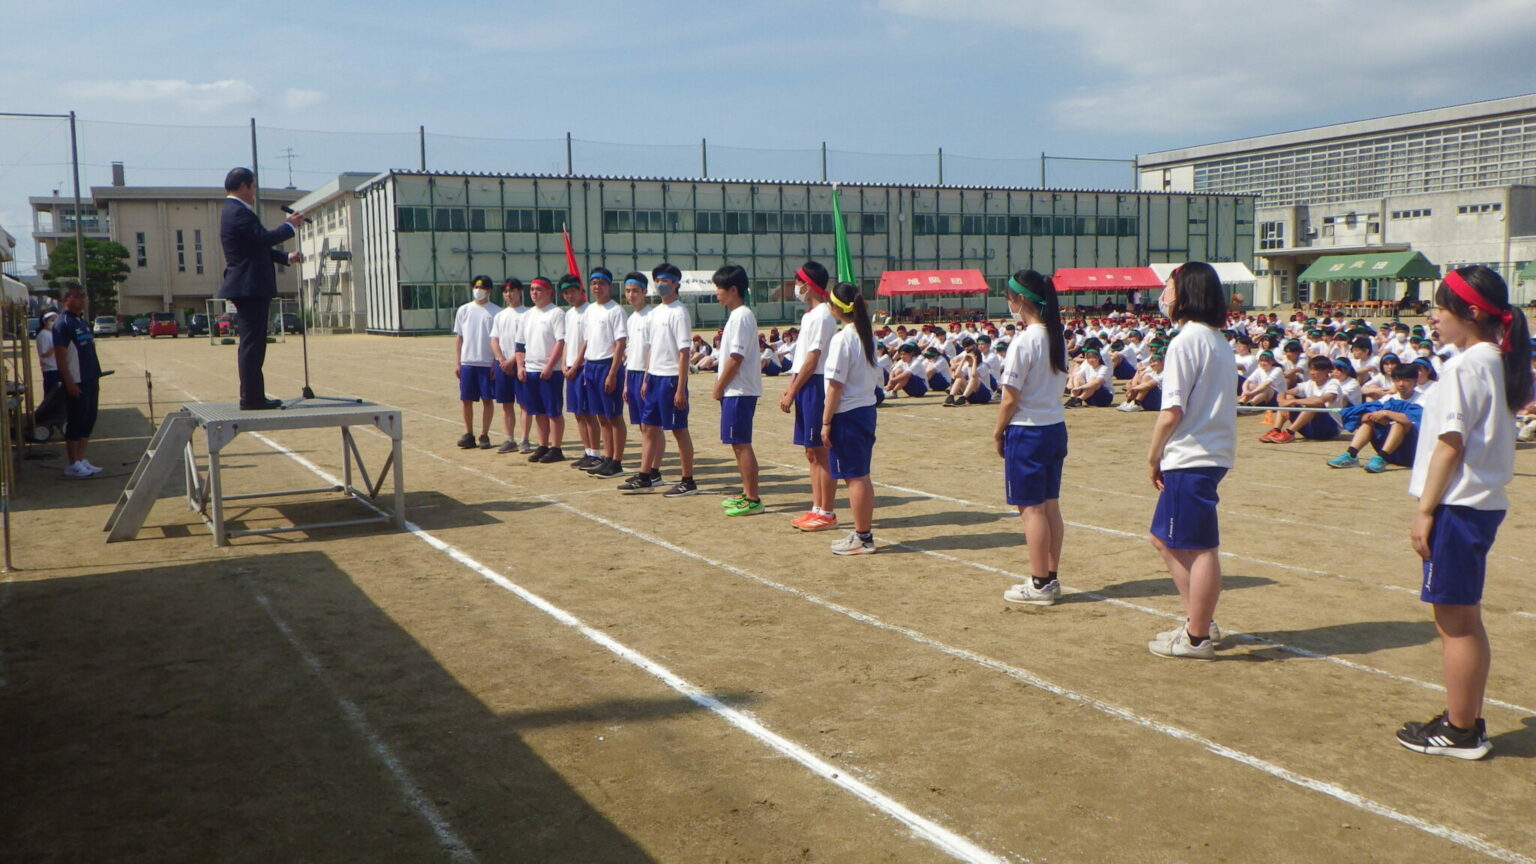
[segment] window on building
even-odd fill
[[[186,268],[185,259],[185,254],[184,231],[179,229],[175,231],[176,248],[177,272],[185,272]]]
[[[611,233],[626,232],[631,230],[631,212],[627,210],[603,210],[603,224],[605,233]]]
[[[136,262],[137,266],[142,268],[147,266],[147,251],[146,236],[144,232],[137,232],[135,236],[136,250]]]
[[[478,208],[469,208],[469,230],[476,232],[492,232],[501,230],[500,218],[502,212],[498,209]]]
[[[570,223],[569,211],[562,209],[550,209],[540,208],[538,212],[538,233],[553,234],[561,233]]]
[[[859,214],[858,218],[859,232],[863,234],[883,234],[888,233],[888,220],[886,214]]]
[[[1458,206],[1457,210],[1458,214],[1477,214],[1493,212],[1498,212],[1502,210],[1502,204],[1497,202],[1489,203],[1462,205]]]
[[[781,217],[781,228],[784,233],[806,233],[806,213],[783,213]]]
[[[831,214],[813,213],[808,215],[810,232],[814,234],[835,234],[835,229],[834,219]]]
[[[752,214],[748,212],[726,212],[724,216],[725,220],[725,234],[752,234]]]
[[[775,212],[760,212],[753,214],[753,226],[755,233],[763,234],[780,232],[780,214]]]
[[[435,299],[433,286],[429,284],[401,284],[399,288],[401,309],[405,311],[420,310],[430,310],[435,308]]]
[[[461,207],[435,207],[434,212],[434,230],[440,232],[463,232],[468,230],[467,215],[467,208]]]
[[[194,229],[194,255],[195,273],[201,276],[204,272],[203,247],[201,229]]]
[[[427,232],[432,230],[430,208],[422,206],[397,206],[397,230],[401,232]]]
[[[700,233],[723,234],[725,230],[723,213],[712,211],[700,211],[695,213],[695,232]]]
[[[511,233],[534,233],[537,229],[537,219],[535,209],[506,209],[504,213],[504,231]]]

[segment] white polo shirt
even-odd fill
[[[526,312],[526,307],[512,307],[501,310],[494,318],[491,329],[491,338],[496,340],[501,353],[504,358],[512,358],[516,352],[516,346],[520,339],[521,321]]]
[[[1236,396],[1232,381],[1235,359],[1234,352],[1218,331],[1203,323],[1190,321],[1185,323],[1167,347],[1162,385],[1162,409],[1179,407],[1183,413],[1165,447],[1160,466],[1163,471],[1197,467],[1232,467],[1235,461],[1236,433]]]
[[[799,332],[794,343],[793,361],[789,371],[791,375],[798,374],[802,367],[807,354],[817,350],[821,351],[814,374],[824,374],[827,360],[827,351],[838,326],[832,315],[829,303],[824,302],[802,316]]]
[[[534,307],[523,316],[520,338],[525,350],[524,367],[529,372],[544,372],[547,361],[556,344],[562,340],[565,311],[551,303],[544,308]],[[561,358],[557,357],[555,370],[563,369]]]
[[[631,312],[626,320],[626,329],[627,337],[625,367],[627,371],[645,372],[647,363],[647,349],[649,342],[649,317],[654,307],[647,305],[640,310]]]
[[[562,337],[565,343],[564,352],[564,361],[566,368],[576,365],[580,359],[585,340],[584,318],[588,310],[592,308],[591,303],[585,302],[579,306],[566,308],[563,320]]]
[[[1018,392],[1019,396],[1010,425],[1033,426],[1046,426],[1065,422],[1065,414],[1061,397],[1066,384],[1067,373],[1055,371],[1050,362],[1048,330],[1043,324],[1028,325],[1011,343],[1003,359],[1000,383]]]
[[[484,304],[471,302],[463,305],[457,310],[452,330],[455,335],[461,337],[461,344],[459,361],[461,365],[490,367],[495,364],[489,344],[494,317],[500,312],[500,307],[488,302]]]
[[[618,303],[611,299],[603,305],[588,304],[584,319],[586,351],[585,358],[589,361],[610,359],[614,356],[617,339],[628,339],[625,315]]]
[[[1449,482],[1440,504],[1484,510],[1508,510],[1507,486],[1513,479],[1515,444],[1515,420],[1504,398],[1506,378],[1499,349],[1490,342],[1480,342],[1447,361],[1436,386],[1425,395],[1415,459],[1409,484],[1409,494],[1422,497],[1432,454],[1441,434],[1460,432],[1464,445],[1463,458]]]
[[[727,359],[734,354],[742,357],[739,371],[726,388],[723,395],[730,397],[750,396],[758,397],[762,395],[761,372],[761,362],[753,362],[753,358],[759,357],[759,340],[755,314],[744,304],[732,310],[724,326],[720,347],[722,358],[716,373],[722,372]]]
[[[833,381],[843,384],[843,392],[835,414],[839,414],[876,404],[875,390],[879,387],[879,374],[875,366],[866,356],[855,326],[844,326],[832,339],[828,350],[823,358],[826,362],[824,383],[829,389]]]
[[[671,377],[679,375],[679,352],[691,348],[691,319],[687,309],[679,299],[653,308],[649,315],[649,325],[648,340],[649,354],[647,373],[652,376]]]

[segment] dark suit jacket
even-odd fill
[[[222,282],[217,297],[225,299],[254,298],[269,298],[276,295],[276,264],[287,264],[287,254],[273,247],[293,237],[296,232],[287,222],[270,231],[264,229],[255,213],[241,202],[228,197],[221,215],[220,236],[226,262]]]

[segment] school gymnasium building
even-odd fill
[[[566,270],[562,229],[568,227],[581,267],[606,266],[619,275],[669,261],[686,271],[711,272],[726,261],[743,265],[753,277],[752,303],[764,324],[796,320],[803,309],[784,291],[798,266],[809,257],[833,265],[832,184],[816,182],[388,171],[355,185],[344,182],[300,202],[308,209],[347,218],[343,200],[355,194],[358,206],[348,239],[332,236],[329,251],[348,243],[346,261],[331,260],[322,274],[306,265],[304,278],[321,280],[323,290],[356,292],[356,300],[338,299],[361,310],[367,332],[390,334],[440,333],[450,328],[455,307],[467,301],[473,276],[557,277]],[[987,306],[993,315],[1003,314],[1002,284],[1011,273],[1025,266],[1049,274],[1064,268],[1128,268],[1193,259],[1228,262],[1251,262],[1254,252],[1254,199],[1250,195],[1180,191],[1087,190],[840,184],[841,205],[859,278],[871,298],[883,272],[909,270],[977,270],[984,276],[990,298],[940,302]],[[724,320],[709,292],[689,297],[697,327]],[[302,235],[305,254],[315,254],[323,228]],[[1084,292],[1084,302],[1104,302],[1117,293]]]
[[[1532,94],[1142,155],[1137,160],[1140,188],[1152,191],[1256,196],[1255,302],[1262,306],[1296,302],[1396,300],[1449,268],[1479,263],[1496,270],[1509,281],[1518,303],[1536,298],[1536,142],[1536,96]]]

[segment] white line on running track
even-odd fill
[[[1514,864],[1536,864],[1532,859],[1467,833],[1406,814],[1331,783],[1299,774],[1263,759],[1226,746],[1189,731],[1142,716],[1124,708],[1047,681],[1024,669],[929,637],[917,631],[894,624],[734,566],[586,512],[562,501],[551,500],[552,504],[581,517],[668,550],[787,593],[857,621],[893,633],[1008,676],[1039,689],[1162,734],[1199,745],[1214,754],[1248,766],[1292,784],[1321,794],[1488,856]],[[408,528],[424,540],[519,596],[536,597],[419,528],[408,522]],[[334,479],[312,462],[259,433],[252,435],[332,483]],[[415,448],[444,462],[514,489],[521,488],[419,448]],[[608,638],[603,633],[582,631],[585,636]],[[956,499],[944,499],[959,503],[971,503]],[[838,783],[836,773],[830,779]]]
[[[952,857],[965,862],[997,862],[1005,860],[956,833],[920,815],[866,783],[849,775],[848,770],[827,762],[800,745],[766,727],[747,712],[732,708],[657,662],[581,621],[578,617],[525,588],[407,520],[406,529],[416,537],[471,570],[608,651],[666,684],[672,689],[756,739],[906,826],[909,830]],[[330,484],[338,480],[311,461],[262,434],[249,433],[269,447],[290,458]]]
[[[398,758],[370,724],[361,708],[344,695],[319,660],[297,637],[269,600],[252,581],[242,576],[241,580],[276,628],[300,657],[307,668],[332,697],[356,732],[366,741],[375,756],[394,777],[405,800],[429,825],[443,848],[455,861],[474,862],[478,860],[469,848],[454,832],[451,826],[412,778]]]

